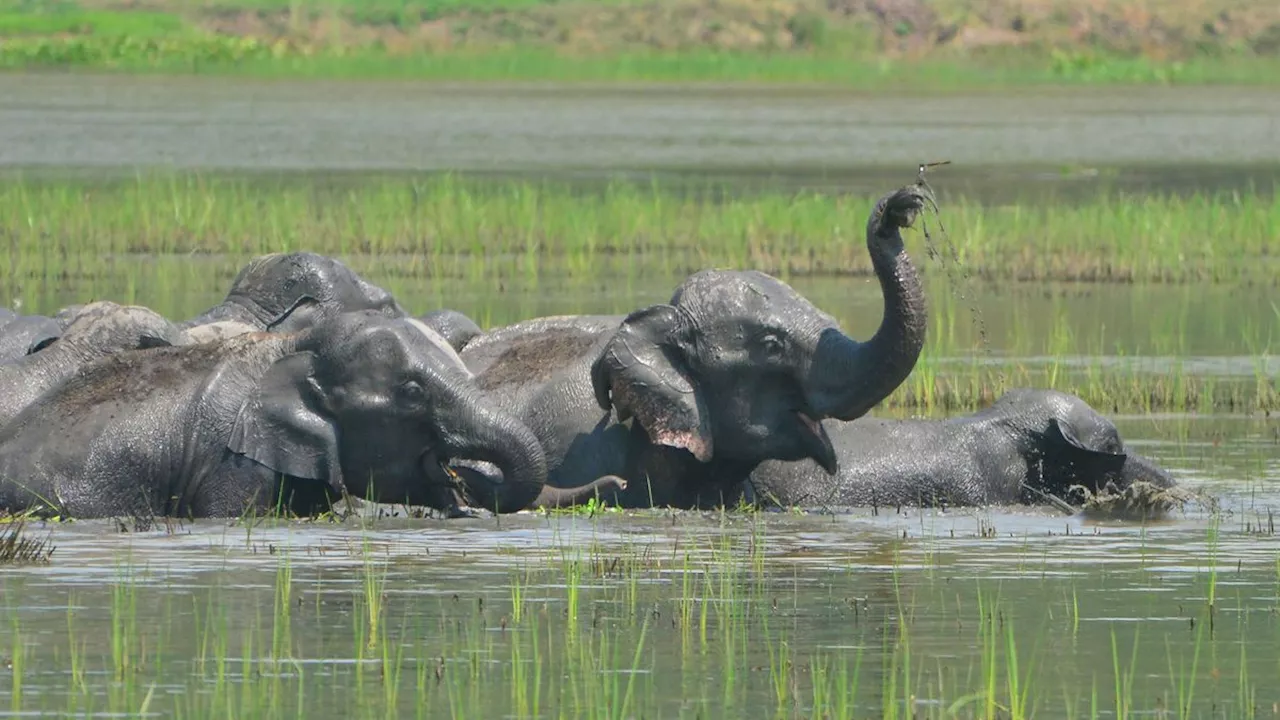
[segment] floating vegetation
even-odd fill
[[[1109,483],[1096,492],[1084,486],[1074,485],[1069,489],[1084,498],[1082,513],[1089,518],[1134,521],[1144,521],[1163,518],[1176,508],[1181,509],[1191,502],[1201,500],[1201,494],[1180,486],[1166,488],[1146,481],[1137,481],[1121,490]]]

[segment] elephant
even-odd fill
[[[1127,447],[1114,425],[1078,396],[1056,390],[1023,388],[1008,390],[992,404],[972,414],[947,420],[863,418],[851,422],[823,421],[838,453],[840,472],[831,479],[809,462],[764,461],[751,474],[749,489],[757,503],[787,506],[973,506],[1036,503],[1049,497],[1066,498],[1072,485],[1081,485],[1095,493],[1109,484],[1122,491],[1140,480],[1164,489],[1176,484],[1168,471]]]
[[[303,329],[331,314],[345,311],[376,310],[394,318],[406,317],[406,313],[389,292],[366,281],[337,259],[310,252],[273,253],[255,257],[237,274],[225,299],[205,312],[180,324],[184,330],[221,321],[235,321],[259,330],[284,333]]]
[[[0,307],[0,363],[16,359],[39,351],[57,341],[63,331],[57,321],[52,318],[36,315],[21,315]]]
[[[493,329],[469,341],[460,353],[482,391],[533,429],[547,453],[549,486],[570,488],[612,474],[628,483],[604,499],[624,507],[703,508],[730,505],[739,499],[751,471],[763,460],[812,458],[829,473],[837,472],[837,459],[821,418],[858,418],[892,392],[912,370],[921,351],[926,328],[926,308],[919,277],[906,252],[900,228],[909,227],[929,199],[926,189],[913,184],[880,197],[867,221],[866,241],[885,298],[881,323],[874,336],[862,343],[842,333],[836,321],[779,279],[758,271],[702,270],[687,277],[666,303],[656,304],[622,316],[559,316],[535,319]]]
[[[455,310],[445,308],[433,311],[417,318],[422,322],[447,340],[456,351],[461,352],[469,342],[483,334],[483,330],[469,317],[463,313]]]
[[[0,429],[0,508],[13,512],[51,512],[78,518],[125,516],[236,517],[248,512],[314,514],[342,496],[455,511],[461,494],[448,462],[455,457],[491,462],[502,471],[501,484],[466,488],[490,509],[505,511],[524,507],[536,500],[546,481],[546,459],[537,438],[525,425],[481,395],[444,340],[413,319],[388,317],[375,309],[325,315],[308,329],[290,333],[253,332],[222,341],[119,352],[86,365]]]
[[[137,306],[123,306],[105,301],[79,307],[73,321],[58,341],[42,351],[0,365],[0,428],[44,393],[75,374],[82,366],[113,353],[135,349],[176,345],[182,340],[180,331],[165,318],[146,308]]]
[[[254,327],[241,322],[226,320],[222,320],[188,327],[182,331],[184,339],[188,344],[195,344],[225,340],[259,330]]]
[[[79,317],[79,313],[86,307],[86,304],[73,304],[64,307],[54,314],[52,319],[58,324],[62,332],[65,332],[76,320]]]

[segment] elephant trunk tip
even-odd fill
[[[552,509],[570,507],[583,504],[593,499],[598,499],[611,492],[619,492],[626,489],[628,485],[625,479],[615,475],[605,475],[593,481],[581,486],[570,488],[561,488],[545,485],[531,507],[535,509]]]

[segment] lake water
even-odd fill
[[[232,79],[0,74],[0,168],[120,170],[161,167],[233,170],[339,172],[450,170],[499,175],[541,175],[589,182],[616,176],[727,180],[746,187],[762,184],[878,191],[921,162],[949,159],[948,189],[983,196],[1087,192],[1100,183],[1134,189],[1272,186],[1280,163],[1280,95],[1272,90],[1156,88],[1021,91],[1015,95],[971,94],[924,97],[814,90],[725,87],[525,86],[389,82],[306,82]]]
[[[1197,504],[1149,524],[1106,522],[1035,508],[853,511],[834,515],[650,513],[444,521],[401,517],[309,523],[201,522],[152,526],[130,519],[27,528],[57,545],[48,565],[0,567],[0,716],[67,713],[103,717],[904,717],[1250,717],[1280,714],[1280,562],[1272,515],[1280,500],[1280,420],[1263,414],[1110,413],[1128,442],[1219,502],[1217,513]],[[473,86],[99,77],[0,75],[0,165],[6,172],[111,175],[157,166],[221,171],[341,174],[461,169],[478,173],[555,176],[589,183],[617,175],[730,180],[745,188],[785,185],[879,191],[923,160],[951,158],[948,187],[999,201],[1029,195],[1061,201],[1102,188],[1271,191],[1280,163],[1280,96],[1272,92],[1176,89],[1026,93],[1018,96],[879,97],[838,92]],[[960,289],[931,274],[928,369],[969,373],[973,363],[1123,374],[1136,379],[1182,374],[1244,384],[1277,382],[1280,315],[1269,287],[985,283]],[[389,260],[355,256],[350,263],[418,312],[448,304],[492,326],[540,314],[621,312],[666,299],[680,278],[656,270],[492,288],[453,278],[431,286],[387,271]],[[91,292],[186,318],[220,299],[237,260],[121,256],[97,268]],[[878,323],[879,293],[873,280],[809,277],[792,284],[862,338]],[[72,280],[38,293],[43,313],[83,299],[88,289]],[[970,322],[975,311],[986,326],[985,346]]]

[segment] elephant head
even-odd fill
[[[288,476],[327,482],[333,490],[380,502],[395,502],[449,509],[455,505],[457,482],[446,464],[454,456],[492,462],[502,471],[504,483],[490,499],[493,509],[520,509],[536,499],[546,480],[546,461],[541,446],[529,428],[485,399],[448,343],[419,322],[367,310],[333,315],[295,336],[293,350],[274,362],[237,416],[229,445],[232,450]]]
[[[283,253],[255,257],[237,274],[224,301],[201,315],[182,324],[183,329],[228,320],[244,323],[258,330],[286,333],[304,329],[330,315],[344,311],[376,310],[391,317],[404,317],[405,313],[390,293],[366,281],[337,259],[309,252]]]
[[[18,314],[0,307],[0,362],[16,359],[26,355],[33,354],[56,342],[61,336],[63,328],[54,319],[37,315],[27,316]]]
[[[1176,483],[1168,472],[1149,459],[1132,451],[1126,446],[1114,424],[1077,396],[1057,391],[1034,389],[1010,390],[991,406],[990,413],[1001,417],[1018,429],[1017,435],[1027,438],[1028,447],[1024,451],[1032,460],[1027,484],[1036,490],[1062,497],[1069,495],[1071,486],[1081,485],[1096,493],[1109,485],[1120,492],[1137,482],[1147,482],[1159,488],[1172,488]]]
[[[470,318],[463,313],[451,309],[443,308],[428,313],[420,317],[419,320],[443,337],[456,351],[461,352],[470,341],[483,334],[483,330]]]
[[[142,306],[124,306],[108,301],[98,301],[78,306],[64,317],[68,323],[65,333],[59,341],[75,347],[88,359],[112,352],[126,350],[168,346],[182,344],[183,334],[174,324],[154,311]]]
[[[927,198],[920,188],[911,186],[885,196],[876,205],[867,226],[867,244],[886,299],[880,328],[870,340],[861,343],[845,335],[834,320],[777,278],[755,271],[704,270],[691,276],[676,290],[669,303],[644,308],[627,316],[592,365],[592,381],[597,401],[604,410],[615,409],[620,420],[634,416],[654,443],[685,449],[702,462],[718,457],[751,466],[766,459],[795,460],[810,456],[832,475],[837,471],[837,459],[821,419],[832,417],[847,420],[859,417],[893,391],[913,368],[922,347],[925,329],[925,306],[918,277],[905,252],[899,228],[909,226]]]

